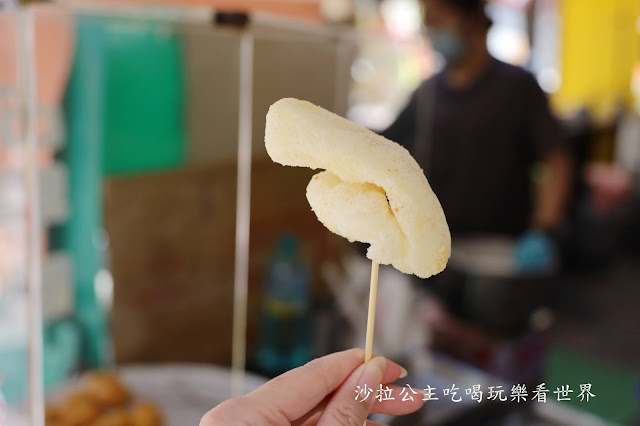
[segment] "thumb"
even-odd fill
[[[362,365],[352,373],[336,392],[323,412],[318,422],[318,426],[362,426],[371,410],[375,401],[375,393],[382,381],[386,368],[386,359],[382,357],[375,357],[368,363]]]

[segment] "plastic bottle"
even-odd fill
[[[278,242],[277,248],[267,268],[267,272],[263,287],[260,321],[260,332],[258,354],[258,367],[266,374],[276,375],[295,367],[302,365],[310,360],[310,356],[309,295],[309,278],[307,269],[300,257],[298,240],[294,235],[284,234]]]

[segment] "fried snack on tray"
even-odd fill
[[[71,389],[69,394],[55,403],[48,404],[45,410],[45,426],[163,426],[162,412],[153,403],[146,401],[134,401],[128,388],[123,384],[115,373],[103,371],[93,371],[88,373]]]

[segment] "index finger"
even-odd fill
[[[364,353],[362,349],[352,349],[346,351],[334,353],[314,360],[302,366],[287,372],[273,379],[247,395],[260,403],[268,403],[270,407],[285,415],[289,421],[296,420],[314,408],[328,395],[335,391],[350,375],[357,368],[364,363]],[[397,364],[387,360],[386,371],[382,382],[391,382],[407,372]]]

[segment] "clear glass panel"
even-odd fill
[[[74,387],[77,376],[93,369],[113,368],[137,398],[153,400],[173,424],[194,424],[213,403],[229,397],[229,369],[211,368],[212,363],[228,368],[231,361],[239,136],[252,133],[251,188],[251,237],[248,274],[247,365],[256,365],[264,326],[260,316],[264,281],[283,236],[299,240],[299,255],[309,257],[317,269],[327,253],[338,252],[337,245],[311,212],[303,193],[313,171],[280,167],[268,158],[263,143],[265,114],[272,103],[288,95],[308,100],[344,115],[348,105],[349,72],[355,48],[345,35],[257,16],[247,27],[214,23],[211,10],[121,5],[99,9],[78,2],[69,8],[39,4],[34,10],[33,52],[20,51],[20,13],[2,12],[0,26],[0,57],[10,59],[0,62],[0,372],[1,376],[0,425],[30,424],[28,342],[35,335],[29,331],[29,262],[30,241],[34,241],[41,264],[32,264],[42,278],[42,378],[48,399],[55,407],[60,396]],[[19,66],[26,58],[34,63],[37,94],[31,111],[38,145],[32,162],[37,165],[38,197],[28,191],[26,151],[26,74]],[[244,127],[240,128],[241,48],[247,34],[252,34],[252,87]],[[168,370],[151,365],[140,369],[130,365],[171,362],[200,363],[203,367]],[[38,222],[29,233],[30,200],[38,200]],[[310,356],[309,335],[296,341],[305,347],[304,356],[292,361],[300,363]],[[246,389],[257,386],[264,378],[247,375]],[[164,372],[179,382],[176,386],[165,387]],[[206,396],[190,405],[190,389]],[[328,352],[330,338],[315,351]]]
[[[26,104],[25,91],[26,82],[24,68],[25,51],[23,19],[19,11],[0,11],[0,60],[0,348],[0,423],[15,425],[28,424],[29,377],[28,370],[29,303],[28,294],[28,196],[26,176],[25,140],[26,134],[25,108]]]

